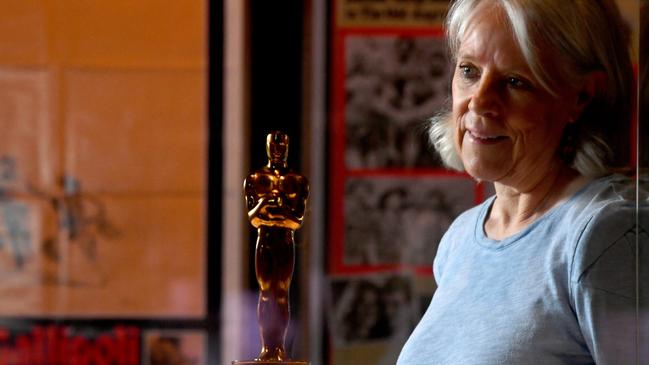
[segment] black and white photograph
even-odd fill
[[[438,157],[429,151],[426,133],[426,121],[443,107],[450,86],[451,68],[447,60],[443,40],[433,36],[348,36],[345,42],[345,119],[346,137],[345,162],[348,169],[440,167]]]
[[[387,341],[391,339],[400,339],[404,341],[416,323],[419,317],[419,303],[414,293],[413,277],[397,273],[395,274],[368,274],[359,276],[331,279],[331,311],[329,315],[332,334],[332,341],[339,346],[378,341]]]
[[[352,265],[400,264],[422,266],[431,266],[441,237],[457,215],[475,204],[475,183],[470,179],[463,177],[442,176],[438,177],[422,176],[424,177],[360,177],[350,178],[346,181],[344,216],[344,264]]]

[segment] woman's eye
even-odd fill
[[[511,87],[517,89],[529,89],[530,84],[525,80],[517,77],[508,77],[507,80],[507,84]]]
[[[475,67],[471,65],[462,64],[458,66],[461,76],[466,79],[473,79],[478,77],[479,76],[478,71]]]

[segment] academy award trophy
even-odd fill
[[[289,300],[289,289],[294,267],[295,257],[294,232],[302,226],[309,190],[308,180],[303,176],[289,170],[287,164],[289,137],[281,132],[273,132],[267,136],[266,148],[268,159],[268,164],[247,177],[244,182],[245,197],[248,211],[248,217],[251,223],[257,230],[258,237],[256,242],[255,265],[256,276],[260,289],[257,312],[262,348],[258,357],[252,360],[242,361],[233,361],[232,365],[308,365],[308,362],[290,359],[284,347],[290,317]]]

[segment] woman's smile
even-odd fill
[[[467,31],[460,44],[452,85],[453,111],[456,132],[455,143],[465,169],[472,176],[481,180],[503,183],[521,188],[544,179],[548,171],[560,164],[557,154],[547,152],[557,150],[564,127],[572,117],[574,106],[569,104],[576,99],[576,91],[567,88],[559,91],[560,95],[554,96],[540,86],[540,82],[535,78],[528,65],[510,30],[502,26],[501,13],[494,16],[479,18]]]
[[[475,130],[468,129],[465,133],[465,138],[468,136],[470,142],[480,145],[493,145],[498,144],[507,140],[508,138],[507,136],[489,133],[483,132],[479,132]]]

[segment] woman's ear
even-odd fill
[[[578,120],[584,110],[596,95],[600,94],[604,89],[606,82],[606,74],[602,71],[592,71],[585,76],[579,88],[575,105],[570,121],[573,122]]]

